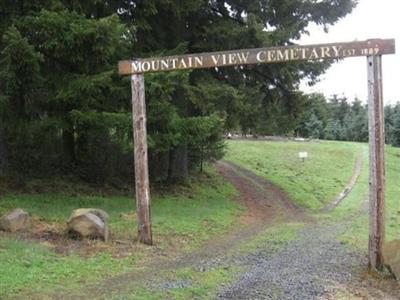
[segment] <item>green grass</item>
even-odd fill
[[[51,290],[58,290],[66,288],[75,289],[82,283],[92,282],[97,279],[128,271],[140,256],[136,255],[128,258],[120,259],[113,259],[110,254],[105,253],[86,259],[84,259],[76,255],[66,256],[61,256],[44,246],[32,243],[10,240],[0,240],[0,260],[1,264],[0,281],[0,299],[4,299],[10,297],[29,299],[30,295],[41,294],[45,294]],[[16,296],[22,291],[28,292],[25,296]]]
[[[295,201],[305,207],[317,210],[340,193],[352,174],[356,155],[362,152],[363,156],[363,168],[355,186],[351,192],[332,213],[320,213],[316,212],[315,217],[324,222],[343,222],[347,223],[345,232],[341,237],[342,242],[365,250],[367,246],[369,228],[368,209],[369,166],[368,159],[368,145],[364,143],[332,142],[307,143],[289,142],[243,141],[228,141],[229,150],[226,159],[230,160],[243,166],[272,181],[283,188]],[[400,179],[400,148],[385,146],[386,174],[386,241],[400,238],[400,199],[399,195]],[[310,159],[303,164],[298,160],[298,151],[309,151]]]
[[[121,259],[113,258],[110,253],[104,252],[88,258],[83,258],[76,254],[63,256],[44,246],[24,241],[17,241],[0,236],[0,299],[13,296],[35,294],[35,290],[45,294],[49,291],[62,287],[66,289],[73,289],[82,284],[123,272],[133,267],[142,256],[146,249],[127,258]],[[166,247],[167,239],[185,240],[187,249],[198,246],[203,241],[214,235],[223,233],[235,222],[242,209],[240,205],[232,200],[236,194],[236,190],[213,171],[209,171],[199,182],[188,182],[173,195],[167,196],[155,196],[152,202],[153,235],[160,248]],[[137,229],[136,221],[121,217],[121,214],[131,214],[134,210],[134,199],[127,197],[105,197],[83,196],[74,197],[54,194],[22,195],[8,193],[0,203],[0,212],[4,212],[20,206],[34,216],[48,222],[65,223],[73,209],[81,207],[94,207],[103,209],[110,214],[110,226],[113,238],[133,238],[136,234]]]
[[[391,147],[387,147],[386,150],[386,232],[387,240],[398,239],[400,238],[400,199],[399,195],[400,181],[400,148]]]
[[[268,249],[271,251],[278,251],[285,247],[290,241],[295,240],[298,236],[298,232],[304,227],[304,223],[286,223],[282,224],[278,224],[268,228],[259,233],[253,238],[245,243],[241,244],[237,247],[233,248],[231,252],[234,256],[237,252],[244,253],[250,253],[258,250],[259,249]]]
[[[224,230],[232,224],[241,210],[240,205],[232,200],[236,194],[234,187],[225,181],[211,169],[199,182],[188,182],[179,188],[175,195],[153,196],[152,203],[153,228],[156,234],[171,234],[191,236],[196,233],[196,239],[202,240]],[[8,193],[0,203],[0,214],[18,207],[23,209],[45,221],[65,223],[73,210],[78,208],[93,207],[105,210],[110,216],[110,223],[111,231],[117,235],[126,231],[136,231],[136,222],[123,217],[122,214],[131,214],[135,212],[135,199],[126,197],[69,196],[60,194],[14,194]]]
[[[368,211],[364,211],[368,208],[368,191],[369,185],[368,180],[369,176],[368,155],[368,147],[364,144],[364,160],[363,169],[355,187],[347,198],[328,216],[325,215],[324,218],[328,218],[334,222],[345,219],[350,219],[350,225],[346,231],[340,238],[344,243],[352,245],[364,250],[368,247],[369,219]],[[386,181],[386,207],[385,211],[386,239],[388,241],[400,238],[400,206],[399,193],[400,171],[400,148],[385,146],[385,153]]]
[[[354,143],[334,142],[279,142],[257,141],[228,141],[228,153],[225,158],[253,171],[258,174],[270,180],[287,192],[292,199],[297,203],[302,206],[313,210],[317,210],[323,207],[336,196],[338,195],[347,183],[352,174],[356,157],[363,144]],[[303,163],[299,158],[297,153],[301,151],[308,151],[309,158]]]
[[[154,287],[144,286],[143,285],[135,286],[133,290],[129,292],[124,292],[112,299],[136,300],[159,299],[174,299],[178,300],[189,299],[211,299],[215,297],[215,293],[222,284],[227,284],[233,280],[235,276],[239,271],[238,269],[217,267],[201,272],[196,271],[191,268],[183,268],[175,271],[171,271],[161,274],[157,279],[152,281],[155,285]],[[162,287],[163,283],[168,282],[178,282],[181,281],[187,282],[187,286],[183,287],[169,288]]]

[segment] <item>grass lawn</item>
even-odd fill
[[[287,192],[292,199],[301,206],[314,210],[321,209],[336,196],[340,193],[350,178],[352,174],[356,157],[363,145],[358,143],[334,142],[329,142],[325,141],[317,142],[278,142],[232,140],[228,142],[228,151],[225,158],[253,171],[259,175],[267,178]],[[298,154],[301,151],[307,151],[309,157],[304,163],[299,159]]]
[[[66,255],[57,253],[46,241],[31,240],[21,236],[17,238],[0,232],[0,299],[8,297],[27,298],[43,295],[54,290],[72,290],[80,285],[96,281],[118,273],[122,273],[134,267],[145,256],[151,255],[150,247],[136,246],[133,253],[122,258],[115,258],[111,250],[107,250],[96,252],[86,257],[72,251]],[[242,209],[240,205],[232,200],[236,194],[234,187],[223,181],[221,177],[213,171],[209,170],[198,182],[189,182],[177,190],[175,195],[163,196],[155,196],[152,201],[153,233],[157,249],[168,251],[169,244],[182,249],[189,249],[199,245],[203,241],[214,235],[223,233],[235,222]],[[0,202],[0,214],[19,206],[25,209],[37,220],[56,227],[59,231],[65,229],[65,223],[73,209],[83,207],[94,207],[103,209],[109,213],[112,239],[130,241],[136,236],[136,224],[134,210],[134,199],[127,197],[117,197],[71,196],[51,194],[23,195],[8,193]]]
[[[281,142],[232,140],[227,143],[229,148],[226,158],[245,167],[270,180],[284,189],[297,203],[312,210],[317,210],[340,193],[352,174],[356,155],[361,152],[363,156],[363,166],[362,171],[355,186],[351,192],[332,213],[320,213],[316,212],[315,216],[322,221],[333,222],[349,221],[349,225],[341,238],[343,242],[363,249],[367,248],[369,227],[368,212],[368,180],[369,174],[368,151],[368,145],[364,143],[334,142],[321,141],[316,143],[312,142]],[[386,241],[400,238],[400,148],[385,146],[386,173]],[[304,164],[299,161],[298,151],[308,151],[310,158]]]
[[[351,219],[351,224],[342,237],[343,242],[348,243],[359,248],[366,249],[368,245],[369,222],[368,209],[368,179],[369,175],[368,156],[368,146],[364,144],[364,159],[363,170],[355,187],[346,199],[335,210],[329,217],[331,220],[336,221],[345,218]],[[400,148],[386,146],[385,151],[386,179],[386,209],[385,213],[386,227],[386,240],[400,239],[400,200],[399,196],[400,186]]]

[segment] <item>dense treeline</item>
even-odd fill
[[[133,175],[129,78],[122,78],[117,75],[116,68],[118,60],[127,58],[293,44],[305,32],[309,23],[315,23],[327,28],[352,10],[356,2],[352,0],[324,0],[320,1],[288,0],[110,0],[106,1],[88,0],[0,0],[0,175],[22,181],[30,177],[72,176],[100,184],[109,183],[117,185],[130,182]],[[306,78],[312,83],[332,62],[295,62],[293,63],[165,73],[146,76],[146,89],[151,175],[153,179],[173,181],[185,178],[191,168],[201,167],[203,160],[221,157],[223,145],[221,137],[224,131],[238,129],[273,134],[284,134],[295,130],[308,98],[297,91],[300,80]]]
[[[295,134],[305,137],[321,139],[366,142],[368,141],[368,109],[367,104],[363,103],[357,98],[351,102],[346,98],[335,95],[328,99],[320,94],[312,94],[307,97],[307,102],[303,115],[299,120],[299,125]],[[384,109],[385,119],[385,129],[386,143],[396,146],[400,146],[400,103],[393,105],[386,105]]]

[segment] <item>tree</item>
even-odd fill
[[[397,103],[393,109],[392,122],[392,127],[390,133],[390,139],[389,139],[392,145],[398,147],[400,146],[400,103]]]
[[[0,79],[1,109],[21,113],[16,120],[25,125],[17,126],[3,116],[1,122],[11,131],[0,132],[0,139],[5,140],[8,156],[25,149],[27,160],[15,156],[12,160],[22,169],[45,176],[56,174],[72,174],[93,182],[102,183],[119,174],[123,178],[132,173],[130,109],[128,80],[119,78],[116,73],[116,61],[134,56],[145,57],[158,55],[294,44],[312,23],[328,27],[350,12],[356,3],[351,0],[331,0],[317,1],[289,0],[282,1],[236,0],[122,0],[98,1],[58,0],[6,1],[0,3],[0,31],[1,35],[0,52],[7,51],[18,41],[16,50],[2,56],[2,70],[15,70],[25,62],[33,76],[25,76],[26,86],[18,85],[19,75],[12,78],[5,71]],[[200,70],[184,73],[150,75],[146,81],[149,127],[151,164],[163,166],[160,173],[162,180],[186,179],[189,167],[203,162],[198,156],[218,157],[222,130],[238,129],[283,135],[297,127],[305,104],[304,96],[297,91],[300,80],[306,77],[312,84],[331,62],[295,62],[281,64]],[[23,51],[27,51],[23,61],[17,57]],[[21,99],[17,103],[8,99]],[[194,136],[202,131],[201,138]]]
[[[325,132],[324,135],[326,139],[331,140],[339,140],[341,135],[342,129],[340,122],[337,120],[332,118],[330,119],[329,119],[325,128]]]
[[[128,88],[123,88],[115,70],[115,63],[128,47],[122,37],[126,29],[116,16],[96,20],[83,17],[74,12],[60,11],[54,12],[43,10],[32,15],[22,16],[7,29],[2,41],[5,46],[2,51],[0,82],[3,88],[2,99],[9,99],[5,107],[8,116],[14,116],[13,120],[4,120],[8,124],[6,133],[10,155],[15,155],[9,160],[16,164],[14,168],[20,174],[28,175],[32,172],[46,174],[72,171],[85,179],[101,183],[110,172],[115,155],[111,155],[112,148],[121,146],[122,141],[129,132],[130,116],[125,112],[129,106],[126,100],[129,94]]]
[[[313,138],[318,138],[322,137],[323,131],[323,122],[317,118],[317,116],[313,113],[312,113],[309,120],[305,123],[305,131],[307,132],[307,136]]]
[[[366,106],[362,105],[360,100],[356,98],[353,102],[350,110],[347,114],[344,119],[344,125],[346,132],[346,140],[356,141],[360,142],[364,142],[368,141],[368,125],[367,110]]]
[[[4,174],[8,168],[9,161],[12,165],[11,168],[22,172],[22,171],[17,161],[29,161],[29,155],[27,146],[30,139],[30,135],[26,124],[34,117],[35,111],[35,105],[34,105],[36,90],[41,81],[40,70],[40,64],[43,59],[42,55],[36,51],[20,33],[15,27],[11,26],[4,34],[3,40],[6,45],[0,53],[0,87],[3,92],[0,96],[0,140],[2,145],[0,147],[0,174]],[[10,155],[18,156],[17,160],[11,159]],[[14,140],[9,141],[10,136],[14,136]]]
[[[142,1],[125,1],[120,16],[136,29],[133,34],[134,40],[140,42],[133,45],[136,56],[150,56],[163,49],[173,49],[183,43],[187,43],[187,52],[199,52],[291,44],[306,32],[307,24],[314,23],[329,26],[351,11],[356,1],[345,0],[339,1],[260,1],[256,0],[244,1],[232,0],[198,1],[156,0]],[[181,117],[190,117],[208,115],[215,112],[225,119],[225,129],[241,127],[245,130],[256,130],[263,133],[283,134],[296,128],[302,109],[302,95],[295,91],[301,79],[308,78],[312,82],[329,66],[330,62],[320,63],[297,62],[284,64],[241,67],[194,71],[189,74],[189,85],[195,88],[193,92],[182,91],[174,96],[172,104],[180,109],[176,110]],[[171,149],[170,155],[174,156],[174,151],[181,151],[180,155],[186,155],[182,149],[186,142],[182,141],[181,146],[178,145]],[[247,105],[249,90],[255,91],[251,100],[252,106]]]
[[[305,103],[299,119],[299,124],[296,129],[296,133],[301,136],[310,136],[310,124],[318,120],[322,129],[320,127],[318,130],[318,134],[317,138],[324,138],[324,128],[326,127],[330,112],[327,101],[323,94],[315,93],[304,96],[304,101]],[[309,123],[311,119],[315,120]]]

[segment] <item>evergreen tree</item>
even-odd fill
[[[323,124],[321,120],[313,113],[310,115],[310,119],[305,123],[305,130],[308,137],[317,139],[321,137],[323,132]]]
[[[102,183],[116,176],[127,178],[132,174],[130,96],[128,78],[120,78],[116,73],[117,60],[137,57],[294,44],[311,22],[328,27],[353,10],[356,1],[348,0],[305,1],[299,0],[272,1],[242,0],[145,0],[101,1],[58,0],[8,1],[0,2],[0,33],[1,71],[0,80],[0,109],[1,123],[0,140],[5,141],[5,147],[0,147],[0,154],[8,152],[7,159],[15,164],[12,168],[21,174],[38,173],[48,176],[54,174],[75,174],[87,180]],[[312,82],[329,66],[331,62],[294,62],[271,65],[249,66],[153,75],[146,76],[146,98],[148,106],[150,156],[154,165],[163,165],[161,178],[172,180],[184,179],[188,173],[188,167],[202,161],[204,157],[220,157],[221,131],[240,128],[244,130],[278,134],[285,134],[297,127],[305,104],[304,96],[296,91],[301,79],[307,78]],[[4,172],[5,158],[0,163],[0,172]],[[24,155],[10,156],[23,150]],[[18,116],[11,120],[10,115]]]
[[[329,140],[339,140],[341,135],[342,130],[342,126],[339,121],[339,120],[331,118],[332,119],[329,119],[325,128],[324,133],[325,138]]]
[[[392,122],[393,125],[392,126],[390,134],[391,135],[389,140],[393,146],[400,147],[400,103],[397,103],[393,109]]]

